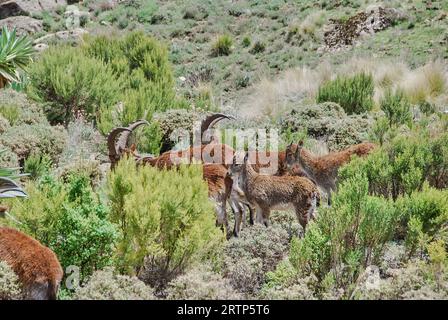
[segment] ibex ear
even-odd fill
[[[248,163],[247,162],[249,156],[249,154],[247,151],[244,158],[244,163]]]

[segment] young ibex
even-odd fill
[[[327,154],[323,156],[316,156],[303,148],[303,141],[300,141],[296,146],[292,145],[288,146],[286,152],[286,160],[288,167],[299,165],[309,178],[316,182],[319,187],[326,193],[328,204],[331,205],[331,192],[336,191],[338,170],[341,166],[349,162],[352,156],[355,155],[362,157],[368,155],[376,146],[375,144],[366,142],[352,146],[344,150]]]
[[[5,261],[17,275],[23,286],[24,295],[25,299],[36,300],[53,300],[57,298],[57,294],[63,275],[63,271],[59,262],[54,252],[41,244],[36,240],[25,234],[14,229],[5,227],[0,227],[0,260]]]
[[[234,184],[233,188],[245,196],[248,202],[255,206],[257,213],[257,218],[268,227],[269,223],[270,210],[286,210],[290,208],[294,209],[296,216],[304,231],[309,220],[314,218],[316,208],[319,204],[320,200],[320,195],[316,185],[312,181],[307,178],[298,176],[273,176],[258,174],[248,162],[249,154],[246,153],[242,164],[236,164],[236,157],[234,157],[233,163],[229,168],[228,173],[233,179]]]

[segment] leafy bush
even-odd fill
[[[350,164],[340,169],[339,176],[343,180],[354,175],[358,172],[365,172],[369,181],[369,190],[373,193],[378,194],[395,199],[400,195],[409,194],[416,190],[421,190],[424,182],[430,175],[431,168],[437,171],[436,167],[443,169],[445,164],[443,160],[441,163],[433,162],[434,157],[431,150],[438,151],[431,146],[434,140],[429,138],[428,134],[423,130],[410,133],[405,133],[396,136],[382,146],[383,147],[365,158],[353,160]],[[438,153],[438,158],[443,151],[439,148]]]
[[[30,93],[36,99],[46,103],[47,107],[47,115],[52,123],[62,123],[66,125],[73,119],[81,114],[89,121],[94,119],[103,133],[107,133],[116,125],[127,124],[143,117],[150,121],[154,111],[163,111],[171,108],[186,107],[183,101],[177,99],[174,90],[174,82],[166,48],[153,38],[146,36],[141,32],[133,32],[124,37],[118,38],[102,36],[87,38],[82,47],[75,48],[57,47],[46,50],[40,60],[30,71],[31,75]]]
[[[351,114],[355,113],[359,114],[371,110],[373,106],[373,98],[374,86],[373,77],[369,74],[361,73],[355,75],[352,77],[338,77],[334,80],[325,83],[319,87],[317,98],[317,103],[328,102],[326,101],[333,102],[340,104],[347,114]]]
[[[106,174],[102,169],[99,161],[91,159],[75,159],[75,160],[57,168],[56,173],[59,178],[65,182],[71,181],[70,180],[73,175],[82,175],[88,178],[90,183],[93,188],[98,187],[103,179],[104,179]],[[106,164],[108,169],[110,167]]]
[[[118,236],[117,228],[108,219],[108,210],[100,201],[97,195],[92,191],[88,178],[82,175],[72,177],[68,183],[63,183],[49,176],[44,176],[37,182],[32,182],[27,185],[26,190],[29,196],[28,200],[12,200],[11,209],[21,224],[16,226],[26,233],[36,238],[55,252],[64,269],[70,265],[79,266],[82,281],[95,270],[103,268],[111,263],[115,242]]]
[[[265,51],[266,47],[266,46],[263,42],[259,41],[257,41],[249,51],[249,52],[253,54],[257,54]]]
[[[233,41],[230,35],[220,35],[215,41],[212,46],[212,56],[216,57],[221,56],[225,56],[229,55],[232,51]]]
[[[136,278],[118,274],[111,267],[107,267],[103,270],[95,271],[92,275],[89,280],[84,286],[77,288],[73,297],[75,300],[154,300],[155,298],[152,293],[152,289]]]
[[[427,241],[438,234],[442,228],[448,223],[448,192],[445,190],[439,190],[427,187],[424,187],[421,192],[413,192],[412,194],[400,197],[396,200],[396,206],[398,211],[402,216],[403,224],[407,226],[406,244],[410,255],[415,252],[417,248],[422,249]]]
[[[287,259],[285,259],[278,264],[275,270],[267,273],[266,276],[266,281],[260,292],[260,296],[262,299],[275,300],[312,300],[316,299],[314,294],[316,282],[315,278],[311,276],[303,278],[300,278],[297,271]]]
[[[185,130],[192,135],[195,122],[199,122],[201,120],[201,116],[199,112],[192,111],[180,109],[181,110],[168,110],[162,113],[158,113],[154,115],[154,120],[159,126],[162,134],[161,145],[163,150],[170,150],[175,145],[176,141],[171,141],[171,135],[179,130]]]
[[[394,270],[391,276],[385,279],[380,279],[378,285],[370,289],[365,288],[357,291],[355,298],[360,299],[367,299],[416,300],[446,300],[448,297],[448,280],[445,272],[441,278],[436,280],[431,270],[431,266],[422,261],[409,263],[409,264],[402,268]],[[360,283],[358,287],[363,286]]]
[[[13,300],[20,299],[22,293],[21,288],[18,277],[5,261],[0,261],[0,300]]]
[[[60,46],[47,49],[41,56],[38,62],[32,65],[29,71],[30,75],[30,83],[29,87],[30,95],[35,99],[46,104],[46,111],[49,121],[54,124],[62,124],[67,125],[79,112],[84,113],[90,119],[94,119],[99,107],[113,105],[119,100],[118,95],[122,88],[122,84],[113,74],[111,68],[96,59],[84,56],[78,48]]]
[[[335,200],[331,208],[322,208],[319,213],[319,217],[316,222],[311,224],[303,240],[291,242],[290,261],[301,274],[314,274],[321,282],[330,271],[339,286],[346,286],[353,282],[359,274],[360,268],[378,263],[386,242],[392,237],[397,221],[393,204],[385,198],[368,196],[368,180],[365,175],[358,173],[352,178],[347,180],[340,184],[338,191],[334,196]]]
[[[19,167],[19,163],[17,155],[13,152],[12,152],[10,148],[0,145],[0,167],[16,168]]]
[[[105,143],[104,136],[94,127],[93,123],[90,123],[81,117],[79,117],[69,124],[67,128],[67,142],[64,147],[60,156],[59,163],[59,167],[71,167],[74,163],[87,162],[91,162],[96,160],[103,161],[108,161],[107,152],[107,147]]]
[[[28,174],[30,178],[35,180],[36,179],[46,174],[48,174],[51,168],[52,162],[50,158],[46,155],[42,155],[38,154],[39,155],[32,154],[25,160],[24,167],[24,171]]]
[[[380,102],[380,109],[384,112],[389,123],[389,127],[392,127],[394,125],[408,124],[412,119],[412,114],[410,110],[410,105],[403,91],[398,90],[396,93],[392,93],[392,91],[388,90],[385,95],[385,96]]]
[[[283,258],[287,250],[289,237],[285,230],[277,226],[272,226],[268,228],[260,225],[253,226],[242,230],[239,237],[230,239],[224,248],[223,257],[224,255],[223,272],[224,276],[229,279],[233,287],[240,292],[248,294],[256,292],[261,288],[266,272],[274,270],[276,266]]]
[[[26,124],[22,124],[10,128],[0,136],[0,144],[10,148],[15,153],[22,164],[25,159],[32,154],[47,154],[52,160],[56,161],[65,145],[67,136],[65,130],[61,127],[55,126],[53,127],[47,124],[34,124],[30,125]]]
[[[370,116],[366,115],[355,115],[347,116],[343,109],[338,104],[329,102],[316,105],[300,106],[293,109],[280,120],[279,125],[282,129],[283,133],[290,132],[301,132],[305,131],[312,137],[321,140],[326,140],[330,150],[339,150],[364,141],[368,138],[369,129],[372,125],[372,120]]]
[[[41,106],[31,102],[24,93],[20,93],[10,89],[5,89],[0,91],[0,115],[7,119],[11,126],[23,124],[27,124],[48,123],[42,109]]]
[[[4,133],[10,126],[10,124],[8,120],[2,116],[0,114],[0,134]]]
[[[212,206],[208,199],[207,184],[202,180],[201,166],[192,166],[182,167],[175,171],[160,170],[147,166],[137,168],[133,159],[123,159],[109,176],[107,190],[112,210],[111,219],[121,227],[122,235],[117,250],[117,265],[119,269],[131,274],[137,271],[140,278],[157,289],[162,288],[170,281],[179,274],[195,259],[200,259],[214,250],[222,241],[223,235],[215,225],[215,219]]]
[[[167,288],[168,299],[179,300],[230,300],[241,299],[241,295],[234,291],[228,280],[222,278],[222,276],[213,272],[208,266],[201,265],[176,278],[170,282]]]

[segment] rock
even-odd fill
[[[61,40],[73,40],[77,41],[81,39],[83,35],[88,33],[88,31],[84,29],[80,28],[78,28],[71,30],[67,30],[56,32],[56,38],[60,39]]]
[[[24,16],[16,16],[12,17],[0,20],[0,28],[7,26],[9,30],[16,28],[17,34],[20,35],[29,35],[34,34],[43,30],[43,26],[42,21],[30,17]]]
[[[33,47],[37,52],[41,52],[49,48],[49,45],[44,43],[39,43],[33,46]]]
[[[0,0],[0,19],[8,18],[8,17],[20,15],[29,15],[41,13],[43,11],[52,11],[58,7],[67,5],[67,0]]]
[[[338,51],[356,44],[356,42],[360,37],[373,34],[389,27],[396,21],[405,19],[407,17],[403,12],[393,8],[384,8],[380,6],[370,6],[366,11],[360,12],[346,20],[346,21],[330,19],[330,24],[325,26],[324,31],[324,35],[325,49],[329,51]]]

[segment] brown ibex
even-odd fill
[[[21,232],[11,228],[5,227],[0,227],[0,260],[5,261],[17,275],[22,284],[25,299],[36,300],[53,300],[57,298],[57,294],[63,275],[63,271],[55,253],[31,237]]]
[[[224,118],[231,119],[231,117],[221,114],[215,114],[206,118],[201,125],[201,145],[192,147],[187,150],[179,151],[169,151],[162,153],[159,157],[147,156],[142,156],[137,152],[135,144],[127,147],[130,135],[137,127],[148,123],[144,120],[140,120],[133,123],[128,127],[120,127],[113,130],[109,135],[108,139],[109,157],[111,161],[111,168],[114,168],[116,164],[123,154],[127,154],[133,157],[139,165],[150,165],[162,169],[171,169],[176,167],[183,161],[177,162],[173,162],[173,158],[177,157],[182,160],[188,160],[187,163],[194,161],[203,166],[203,176],[208,185],[210,199],[214,200],[218,226],[224,225],[228,234],[227,205],[228,200],[232,209],[241,211],[245,213],[242,204],[238,203],[235,195],[231,196],[232,192],[232,182],[231,178],[227,176],[227,168],[223,162],[230,163],[234,153],[233,149],[224,144],[215,143],[207,131],[212,126]],[[117,143],[115,140],[119,137]]]
[[[304,231],[309,220],[314,217],[314,212],[320,201],[320,195],[317,187],[312,181],[305,177],[295,176],[273,176],[258,174],[248,162],[249,155],[247,152],[242,164],[237,164],[235,156],[233,162],[228,171],[234,182],[234,188],[245,195],[246,199],[256,208],[258,219],[268,227],[269,221],[270,211],[274,209],[279,210],[286,210],[292,207],[296,214],[296,216]]]
[[[299,165],[309,178],[316,182],[319,187],[326,193],[328,204],[331,205],[331,192],[336,191],[338,170],[341,166],[349,162],[352,156],[355,155],[362,157],[368,155],[376,146],[375,144],[367,142],[351,146],[344,150],[327,154],[323,156],[316,156],[303,148],[303,141],[299,141],[298,145],[288,145],[286,152],[286,161],[289,168]]]

